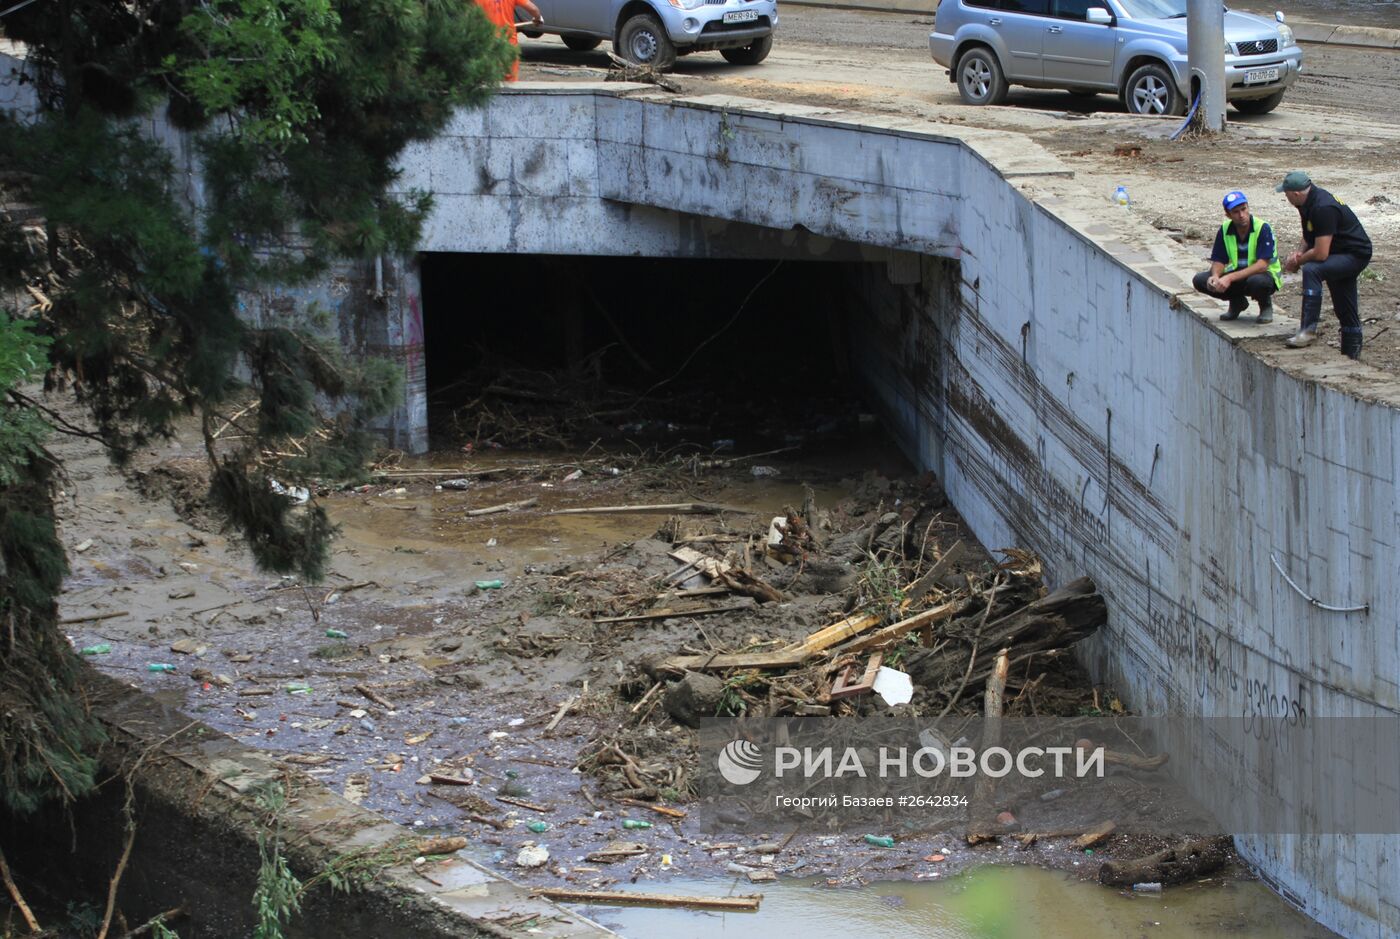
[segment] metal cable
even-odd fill
[[[1275,568],[1293,590],[1306,600],[1312,606],[1332,612],[1362,612],[1369,613],[1369,603],[1358,606],[1339,606],[1323,603],[1307,593],[1295,582],[1289,576],[1279,562],[1275,554],[1271,551],[1270,558]]]

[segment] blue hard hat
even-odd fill
[[[1226,194],[1222,202],[1224,208],[1227,212],[1235,208],[1248,202],[1247,198],[1243,192],[1238,190],[1233,190]]]

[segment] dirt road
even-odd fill
[[[1064,160],[1075,172],[1088,200],[1103,199],[1104,211],[1113,211],[1109,196],[1119,184],[1130,189],[1132,211],[1199,253],[1203,270],[1220,214],[1219,201],[1225,190],[1242,188],[1253,197],[1256,214],[1274,223],[1285,247],[1300,238],[1296,213],[1272,187],[1290,169],[1307,169],[1321,185],[1351,204],[1375,243],[1375,257],[1361,284],[1361,311],[1367,327],[1364,362],[1400,373],[1400,265],[1393,247],[1400,239],[1400,180],[1395,153],[1400,143],[1400,101],[1391,92],[1400,82],[1400,53],[1327,45],[1305,45],[1305,74],[1276,112],[1256,117],[1229,112],[1229,127],[1221,138],[1168,140],[1178,121],[1128,116],[1117,100],[1104,94],[1086,105],[1061,92],[1014,89],[1005,107],[976,108],[963,105],[946,75],[929,57],[926,40],[933,18],[808,7],[782,9],[779,39],[770,58],[759,67],[733,67],[713,53],[682,58],[674,73],[687,93],[726,92],[755,98],[783,100],[922,118],[934,124],[986,127],[1026,134]],[[608,64],[604,52],[571,53],[556,39],[522,40],[523,80],[601,79]],[[1278,308],[1297,315],[1298,277],[1286,277]],[[1326,306],[1320,332],[1330,345],[1337,346],[1336,320]]]

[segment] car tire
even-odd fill
[[[676,50],[659,19],[650,14],[639,14],[628,19],[621,28],[615,46],[618,55],[633,65],[650,66],[658,70],[665,70],[675,64]]]
[[[1283,99],[1285,92],[1281,90],[1264,98],[1232,101],[1233,108],[1244,114],[1263,114],[1271,112],[1280,104]]]
[[[1124,87],[1123,102],[1129,113],[1165,116],[1179,116],[1185,114],[1185,101],[1169,71],[1162,64],[1148,63],[1141,66],[1132,73]]]
[[[959,58],[956,69],[957,85],[962,101],[974,105],[999,105],[1007,98],[1008,86],[996,56],[989,48],[976,47],[967,51]]]
[[[747,46],[720,50],[721,54],[725,60],[732,64],[739,65],[757,65],[766,59],[772,48],[773,38],[771,34],[755,41]]]
[[[544,35],[542,31],[531,29],[521,29],[519,31],[521,35],[531,39],[539,39]]]
[[[591,36],[575,34],[565,34],[560,37],[568,49],[577,52],[586,52],[597,48],[601,43],[601,39]]]

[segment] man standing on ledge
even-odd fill
[[[1326,281],[1341,328],[1341,351],[1350,358],[1359,359],[1363,338],[1358,306],[1358,278],[1372,257],[1372,243],[1352,210],[1325,190],[1315,186],[1306,172],[1293,171],[1276,187],[1299,212],[1302,229],[1302,244],[1284,260],[1284,268],[1290,273],[1302,269],[1303,294],[1300,331],[1285,342],[1291,348],[1303,348],[1315,342],[1322,301],[1322,284]]]
[[[1272,296],[1281,286],[1280,264],[1275,247],[1275,238],[1269,223],[1251,215],[1245,193],[1235,190],[1226,194],[1222,203],[1227,219],[1217,232],[1211,256],[1211,269],[1194,275],[1193,284],[1196,290],[1229,302],[1228,311],[1220,315],[1220,320],[1231,321],[1237,319],[1247,308],[1250,299],[1257,300],[1259,308],[1257,323],[1270,323],[1273,318]]]
[[[533,24],[537,26],[543,23],[541,12],[532,0],[477,0],[490,21],[501,29],[506,39],[516,50],[516,57],[512,62],[510,70],[503,80],[509,82],[518,80],[519,65],[518,52],[518,42],[515,11],[517,7],[524,9]]]

